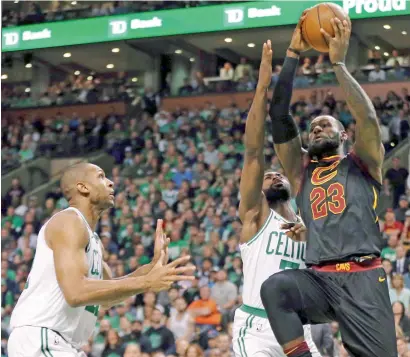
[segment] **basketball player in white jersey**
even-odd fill
[[[54,215],[39,231],[35,258],[25,287],[12,314],[11,321],[12,330],[8,343],[8,357],[75,357],[84,355],[79,349],[86,343],[94,330],[100,306],[110,307],[133,295],[148,291],[156,292],[170,288],[172,283],[179,280],[192,280],[189,276],[178,275],[192,271],[192,268],[176,267],[187,262],[189,257],[178,259],[167,265],[167,245],[169,241],[162,232],[162,220],[157,223],[153,261],[126,276],[113,279],[108,265],[102,260],[103,252],[100,240],[94,231],[101,213],[114,205],[114,193],[113,184],[99,167],[88,163],[82,163],[66,169],[61,181],[61,188],[71,207]]]
[[[243,225],[240,248],[243,263],[244,281],[242,298],[244,304],[236,310],[233,328],[233,345],[235,356],[240,357],[285,357],[282,348],[276,339],[272,331],[260,297],[260,290],[263,282],[273,274],[285,269],[304,268],[305,242],[290,239],[286,234],[296,234],[296,238],[303,234],[303,226],[300,222],[294,227],[289,223],[299,221],[291,206],[290,199],[290,182],[282,175],[275,172],[268,172],[264,174],[264,140],[265,120],[267,115],[266,106],[267,91],[271,82],[272,70],[272,55],[271,42],[269,41],[263,45],[262,57],[259,74],[259,79],[254,98],[246,123],[245,138],[245,157],[240,186],[241,201],[239,208],[239,215]],[[305,326],[305,337],[314,357],[320,356],[310,334],[310,326]],[[286,232],[285,227],[292,229]]]

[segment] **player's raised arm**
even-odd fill
[[[177,268],[178,265],[186,263],[190,257],[180,258],[167,265],[163,265],[164,251],[157,263],[147,275],[139,277],[131,277],[118,280],[94,280],[87,277],[88,269],[85,249],[88,242],[88,233],[81,218],[74,212],[64,212],[51,219],[46,228],[45,235],[47,243],[53,251],[56,274],[57,280],[67,302],[72,307],[91,305],[109,305],[114,302],[145,291],[158,291],[168,289],[174,281],[183,280],[192,280],[192,277],[180,275],[193,269],[182,267]]]
[[[272,123],[272,134],[276,153],[283,168],[292,186],[292,193],[296,194],[299,188],[302,174],[303,164],[303,151],[300,137],[297,126],[290,114],[290,103],[292,95],[294,77],[298,66],[300,53],[309,49],[309,45],[303,40],[301,33],[301,25],[305,17],[303,13],[295,30],[289,47],[287,51],[284,63],[277,83],[274,90],[270,106],[269,113]]]
[[[329,44],[329,56],[335,72],[338,81],[345,95],[346,101],[349,108],[356,121],[356,131],[354,149],[355,154],[367,165],[369,172],[378,182],[382,183],[382,174],[381,170],[384,156],[384,149],[381,138],[381,133],[375,109],[370,99],[365,92],[349,72],[345,65],[345,57],[348,49],[351,32],[351,25],[350,21],[341,21],[337,18],[330,20],[336,36],[332,37],[322,29],[321,32],[326,38]]]
[[[244,222],[246,214],[252,210],[255,214],[259,214],[261,209],[262,199],[262,187],[264,172],[264,143],[265,119],[267,115],[266,104],[267,106],[267,91],[271,82],[272,72],[272,53],[271,42],[269,39],[263,46],[262,55],[259,73],[259,77],[253,101],[246,121],[245,138],[245,153],[240,186],[240,191],[241,199],[239,207],[239,215],[242,222]]]

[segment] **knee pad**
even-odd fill
[[[288,309],[292,309],[296,304],[296,300],[300,300],[300,294],[298,288],[294,279],[285,272],[280,272],[275,274],[270,277],[262,284],[260,293],[262,301],[266,309],[266,304],[274,304],[280,307]]]

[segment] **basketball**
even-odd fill
[[[320,52],[329,52],[329,47],[327,41],[320,31],[322,27],[326,32],[332,36],[334,36],[334,31],[330,21],[331,19],[336,17],[340,19],[341,21],[346,20],[350,23],[350,19],[342,7],[333,3],[321,3],[309,9],[303,22],[302,27],[302,35],[305,41],[306,41],[316,50]]]

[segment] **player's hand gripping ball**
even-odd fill
[[[312,47],[317,51],[326,53],[330,51],[331,44],[330,43],[330,38],[334,38],[337,34],[338,30],[334,27],[334,19],[339,19],[341,24],[345,21],[351,28],[351,22],[346,12],[339,5],[332,3],[321,3],[304,11],[303,15],[302,28],[301,27],[303,39]],[[322,29],[329,35],[327,36],[320,30]]]
[[[302,25],[304,24],[306,17],[306,15],[309,10],[308,8],[307,10],[305,10],[300,18],[298,23],[293,33],[290,45],[289,47],[296,51],[303,52],[308,50],[312,47],[302,35]]]

